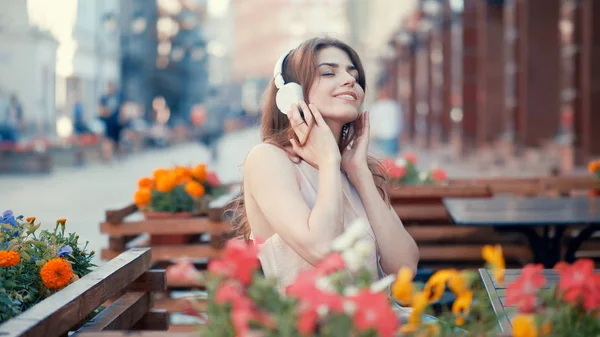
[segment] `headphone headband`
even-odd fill
[[[294,49],[290,49],[282,55],[280,57],[276,63],[274,68],[274,72],[273,74],[275,86],[279,89],[284,85],[285,85],[285,82],[283,78],[283,65],[287,57]]]

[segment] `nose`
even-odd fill
[[[346,73],[343,76],[343,81],[342,86],[354,87],[352,86],[354,86],[356,82],[356,78],[349,73],[348,72],[344,72]]]

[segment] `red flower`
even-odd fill
[[[220,186],[222,184],[218,176],[215,172],[208,172],[207,174],[206,181],[209,186],[212,187]]]
[[[557,264],[554,269],[560,274],[559,290],[563,295],[564,300],[575,305],[581,302],[586,310],[592,310],[597,309],[600,305],[600,275],[594,275],[594,262],[589,259],[581,259],[571,265],[562,262]]]
[[[393,169],[391,168],[397,167],[397,166],[393,160],[388,158],[386,158],[382,160],[382,165],[388,170]]]
[[[213,260],[209,264],[208,268],[209,272],[213,274],[236,279],[246,285],[250,284],[254,273],[258,268],[260,264],[258,257],[258,248],[253,244],[249,245],[240,240],[231,240],[227,242],[223,252],[222,258]]]
[[[388,173],[390,178],[393,179],[401,179],[405,176],[406,172],[406,169],[403,167],[396,167],[389,169]]]
[[[435,168],[437,169],[433,169],[431,173],[431,177],[432,181],[437,182],[442,182],[447,180],[448,178],[446,173],[443,169],[439,168]]]
[[[417,158],[416,154],[415,154],[411,152],[408,152],[404,154],[404,159],[408,162],[412,163],[414,165],[418,164],[417,163]]]
[[[309,307],[309,304],[304,303],[299,307],[298,314],[299,316],[296,323],[297,324],[297,328],[300,334],[305,336],[309,336],[313,334],[315,329],[318,318],[318,314],[316,309]]]
[[[356,310],[353,317],[354,324],[359,331],[364,331],[370,329],[375,329],[379,336],[385,337],[388,336],[393,336],[398,327],[398,321],[395,313],[388,302],[387,296],[382,293],[375,293],[371,292],[367,289],[363,289],[356,295],[352,297],[352,300],[356,306]]]
[[[322,275],[326,275],[341,270],[345,268],[345,263],[340,252],[335,252],[330,254],[316,265],[315,268],[318,273]]]
[[[537,291],[546,284],[546,280],[542,272],[544,267],[540,264],[534,265],[531,264],[524,267],[519,278],[507,287],[505,303],[506,306],[517,306],[518,312],[529,313],[534,312]]]

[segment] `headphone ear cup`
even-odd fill
[[[303,89],[298,83],[290,82],[281,87],[278,91],[276,95],[276,104],[278,108],[283,114],[287,114],[292,104],[297,104],[301,101],[304,100],[303,95]]]

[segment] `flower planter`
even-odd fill
[[[180,245],[187,244],[190,239],[189,235],[181,234],[173,234],[169,235],[150,235],[150,245]],[[157,212],[149,211],[143,213],[146,220],[155,220],[178,219],[188,219],[201,214],[189,212],[179,212],[175,213],[165,212]]]
[[[588,192],[589,196],[593,198],[598,197],[600,197],[600,189],[590,189]]]

